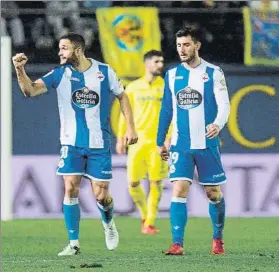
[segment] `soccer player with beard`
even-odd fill
[[[162,52],[155,50],[151,50],[144,55],[145,72],[144,76],[130,83],[125,90],[129,98],[132,108],[136,131],[139,137],[138,144],[128,147],[128,153],[127,170],[129,185],[129,191],[131,196],[141,215],[141,232],[144,234],[155,234],[160,231],[154,225],[163,188],[162,180],[168,176],[168,164],[162,160],[158,153],[156,145],[156,138],[158,126],[160,109],[162,101],[164,85],[164,81],[161,76],[164,63]],[[120,116],[119,127],[116,149],[117,153],[122,154],[126,153],[125,138],[126,125],[123,116]],[[150,191],[147,199],[143,188],[140,183],[146,176],[150,183]]]
[[[199,183],[203,186],[209,201],[209,212],[213,227],[213,241],[211,254],[225,254],[223,236],[225,217],[225,202],[220,185],[226,182],[226,177],[221,163],[218,134],[227,122],[230,110],[229,98],[224,74],[220,68],[202,59],[199,55],[199,50],[201,46],[201,33],[198,28],[187,27],[176,32],[176,44],[181,63],[169,69],[166,73],[164,95],[161,109],[157,139],[157,144],[159,152],[164,160],[169,160],[170,164],[169,177],[172,182],[173,190],[170,211],[173,245],[164,254],[169,255],[180,255],[184,253],[183,244],[185,227],[187,222],[187,197],[193,178],[193,173],[196,165],[199,178]],[[165,137],[172,119],[173,129],[170,151],[164,146]]]
[[[24,66],[28,60],[24,53],[17,54],[12,58],[21,90],[26,97],[37,96],[56,88],[57,93],[61,127],[60,131],[61,157],[58,165],[57,174],[63,176],[65,187],[65,192],[63,206],[66,227],[70,242],[57,256],[64,256],[80,254],[79,234],[80,212],[78,196],[82,176],[88,177],[100,211],[105,234],[106,245],[109,250],[113,250],[118,246],[119,236],[113,218],[113,200],[109,193],[109,183],[112,178],[111,151],[111,136],[109,126],[110,98],[111,92],[118,98],[127,123],[127,129],[124,139],[126,145],[137,143],[137,135],[135,131],[129,99],[125,93],[122,86],[115,73],[108,65],[85,56],[85,42],[82,36],[75,33],[71,33],[60,38],[59,47],[60,67],[54,69],[33,83],[25,72]]]

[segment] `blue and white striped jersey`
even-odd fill
[[[172,145],[176,145],[186,149],[204,149],[210,146],[219,146],[219,141],[218,137],[209,140],[206,135],[206,125],[213,123],[218,125],[221,130],[227,122],[230,110],[230,106],[228,92],[225,79],[223,72],[220,68],[201,59],[201,63],[197,68],[185,67],[182,63],[168,70],[165,77],[165,87],[160,116],[157,138],[157,146],[163,146],[164,142],[170,123],[173,122]]]
[[[41,78],[44,82],[48,90],[52,88],[57,90],[58,103],[60,118],[60,141],[62,145],[70,145],[79,147],[96,148],[103,148],[108,147],[110,140],[109,116],[110,112],[110,93],[117,95],[121,94],[124,90],[122,85],[113,70],[106,64],[90,59],[92,63],[91,67],[83,73],[77,71],[69,64],[54,69]]]

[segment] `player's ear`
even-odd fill
[[[201,42],[198,41],[196,44],[196,48],[198,51],[201,47]]]
[[[148,59],[147,58],[144,62],[146,68],[148,68],[150,65],[150,60]]]
[[[81,55],[83,52],[82,48],[81,47],[77,47],[75,50],[77,55]]]

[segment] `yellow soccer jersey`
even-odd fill
[[[161,77],[157,77],[151,84],[143,77],[130,83],[127,87],[125,91],[129,98],[131,104],[135,126],[136,131],[139,137],[139,141],[144,140],[152,140],[156,141],[159,118],[162,100],[164,89],[164,81]],[[119,123],[118,137],[124,137],[126,130],[126,125],[124,117],[121,112]],[[169,138],[170,131],[167,136]]]

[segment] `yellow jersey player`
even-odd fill
[[[162,160],[158,154],[156,143],[156,139],[159,117],[163,94],[164,81],[160,76],[162,72],[164,64],[163,56],[161,51],[151,50],[144,55],[145,72],[144,76],[130,83],[125,90],[129,98],[132,108],[136,130],[139,138],[138,143],[134,146],[128,147],[128,154],[127,171],[129,183],[129,191],[131,196],[141,215],[141,232],[144,234],[155,234],[160,231],[154,225],[155,219],[157,215],[159,202],[161,197],[163,187],[162,180],[168,176],[168,164]],[[126,129],[125,119],[121,113],[119,124],[116,151],[119,154],[123,154],[127,151],[124,142],[124,137]],[[150,182],[150,191],[147,199],[145,192],[141,184],[141,180],[147,177]],[[167,137],[166,144],[170,142],[169,136]]]

